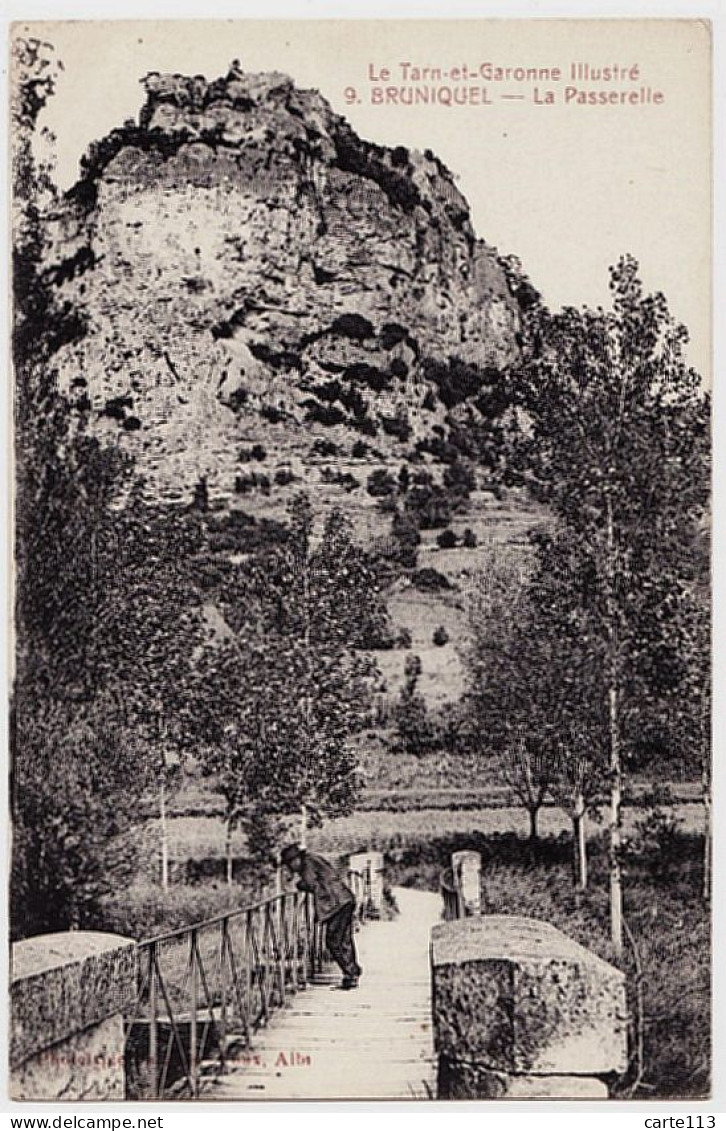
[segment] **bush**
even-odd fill
[[[408,649],[412,647],[412,635],[409,629],[405,626],[400,628],[395,638],[395,647],[398,649]]]
[[[241,448],[237,457],[239,462],[249,462],[252,460],[263,462],[267,456],[266,450],[261,444],[257,443],[250,448]]]
[[[381,424],[385,433],[394,437],[403,443],[411,437],[412,429],[407,414],[404,410],[403,412],[397,412],[395,416],[391,417],[381,417]]]
[[[437,570],[431,567],[425,567],[412,574],[411,580],[415,587],[424,592],[434,592],[438,590],[450,590],[452,587],[448,578]]]
[[[235,479],[235,492],[239,494],[246,494],[258,488],[265,494],[269,493],[270,487],[270,480],[268,475],[252,472],[246,475],[237,475]]]
[[[449,640],[449,634],[444,626],[438,626],[434,631],[432,638],[433,644],[440,647],[447,644]]]
[[[315,440],[312,450],[315,454],[327,458],[335,456],[339,454],[339,446],[333,441],[321,438]]]
[[[396,510],[392,517],[391,534],[394,541],[391,556],[405,568],[414,569],[417,562],[418,548],[421,538],[415,523],[406,515]]]
[[[368,444],[361,440],[356,440],[351,449],[351,456],[355,459],[364,459],[370,450],[370,448]]]
[[[451,520],[451,503],[445,492],[441,487],[428,483],[417,483],[417,475],[414,479],[414,485],[407,491],[405,506],[422,529],[431,529],[446,526]]]
[[[322,404],[314,398],[307,398],[303,403],[303,407],[307,408],[305,419],[309,422],[319,423],[328,427],[331,427],[345,422],[345,413],[334,405],[330,405]]]
[[[451,528],[447,528],[438,535],[436,540],[440,549],[451,549],[456,547],[458,543],[458,539],[455,533]]]
[[[18,740],[13,756],[14,782],[13,852],[10,885],[11,934],[13,938],[71,929],[99,929],[102,897],[126,884],[136,865],[136,838],[129,833],[140,820],[140,801],[148,774],[127,734],[111,720],[104,704],[45,700],[40,712],[35,701],[18,704],[16,730]]]
[[[381,468],[373,471],[369,476],[367,482],[367,491],[373,497],[382,497],[390,495],[394,493],[396,489],[396,482],[387,470]]]
[[[172,883],[166,893],[154,882],[141,880],[105,899],[102,906],[101,923],[104,930],[139,940],[151,937],[155,934],[179,929],[253,902],[261,894],[249,868],[249,879],[235,883],[229,888],[222,882],[202,883],[193,885]]]
[[[389,387],[391,383],[389,375],[380,369],[365,363],[355,363],[343,369],[343,377],[349,382],[362,384],[376,392],[380,392]]]
[[[489,383],[487,371],[481,370],[475,365],[467,363],[456,357],[451,357],[446,363],[429,358],[425,359],[423,365],[425,377],[437,385],[439,397],[445,406],[450,409],[463,402],[477,396],[485,385]]]
[[[275,483],[280,486],[286,486],[295,481],[296,477],[290,468],[280,468],[275,472],[274,479]]]
[[[377,423],[367,415],[359,419],[357,418],[351,422],[354,428],[366,435],[375,438],[378,433]]]
[[[321,472],[321,478],[325,483],[337,485],[343,487],[348,493],[360,487],[360,482],[356,477],[349,473],[342,473],[334,470],[329,467],[324,467]]]
[[[466,528],[463,533],[463,546],[466,548],[476,548],[477,544],[477,538],[475,533],[470,528]]]
[[[374,335],[374,328],[371,322],[360,314],[352,313],[347,313],[336,318],[331,327],[331,332],[339,336],[344,337],[357,341],[363,341],[370,338]]]
[[[472,468],[462,461],[458,459],[445,468],[443,476],[443,485],[451,494],[466,497],[476,488],[476,478]]]

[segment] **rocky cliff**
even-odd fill
[[[222,80],[151,74],[145,79],[146,101],[139,116],[91,147],[82,164],[82,176],[51,217],[52,247],[46,270],[61,300],[77,310],[82,331],[56,355],[60,382],[98,430],[109,432],[137,455],[141,471],[161,492],[187,494],[202,474],[220,494],[233,491],[241,443],[265,437],[284,457],[323,436],[346,449],[360,437],[389,455],[437,432],[441,436],[453,405],[442,402],[430,360],[456,357],[490,381],[517,355],[518,308],[494,249],[474,236],[467,205],[446,168],[433,154],[381,147],[361,140],[316,91],[302,91],[284,74],[245,74],[235,63]]]

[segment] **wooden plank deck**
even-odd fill
[[[337,1099],[427,1099],[435,1097],[435,1066],[432,1042],[430,995],[429,940],[431,926],[441,919],[441,899],[435,894],[398,888],[394,890],[401,914],[391,922],[367,922],[355,936],[363,973],[358,990],[345,992],[335,988],[340,980],[335,975],[295,996],[285,1009],[275,1014],[268,1028],[257,1033],[253,1049],[239,1054],[224,1076],[205,1082],[200,1099],[205,1101]]]

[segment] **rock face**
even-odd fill
[[[64,197],[51,221],[52,245],[46,269],[61,302],[78,312],[79,331],[56,355],[60,385],[71,392],[96,429],[108,431],[137,454],[143,472],[161,484],[189,487],[204,473],[213,487],[230,486],[239,440],[255,437],[258,422],[294,431],[380,438],[388,446],[426,435],[446,414],[431,396],[424,359],[457,357],[484,370],[502,370],[516,357],[519,310],[495,251],[474,236],[466,203],[449,172],[434,155],[384,148],[362,141],[316,91],[301,91],[283,74],[249,75],[234,64],[225,79],[152,74],[145,79],[146,101],[137,124],[130,122],[90,148],[79,183]]]
[[[627,1021],[624,974],[545,922],[516,916],[486,916],[449,922],[432,929],[433,1007],[436,1051],[439,1057],[439,1098],[494,1098],[506,1096],[574,1097],[606,1095],[603,1077],[627,1070]]]

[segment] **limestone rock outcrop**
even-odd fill
[[[502,370],[517,356],[518,306],[495,250],[475,237],[466,203],[449,172],[435,156],[363,142],[317,91],[299,90],[285,74],[246,74],[234,63],[225,79],[150,74],[144,81],[146,100],[139,117],[92,146],[83,162],[81,179],[59,204],[51,220],[52,243],[46,270],[60,301],[77,311],[79,331],[56,354],[60,387],[70,392],[97,430],[108,432],[136,454],[142,472],[162,488],[186,491],[202,474],[218,490],[231,489],[239,444],[271,432],[282,451],[302,434],[374,438],[389,446],[426,435],[446,415],[426,376],[423,360],[456,357],[482,370]]]

